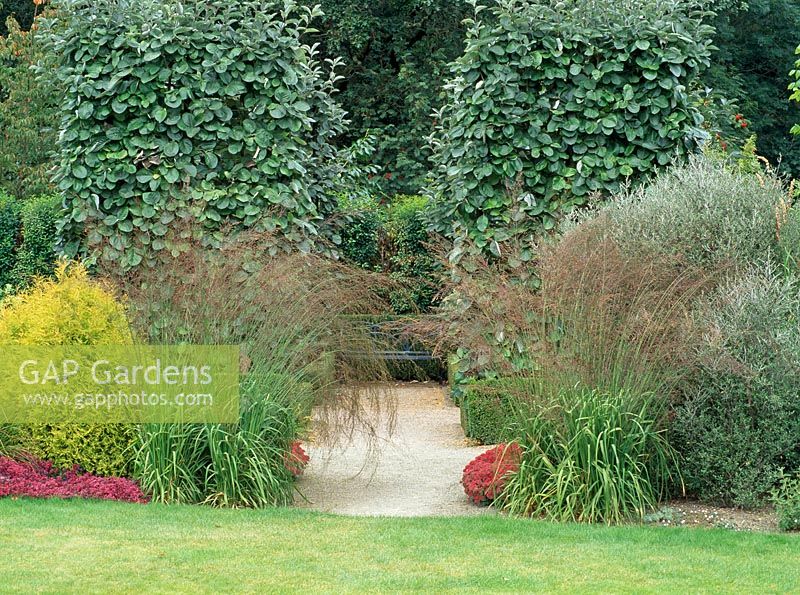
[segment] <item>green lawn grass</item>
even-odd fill
[[[144,505],[79,501],[0,500],[0,591],[39,592],[162,592],[297,591],[306,592],[397,591],[461,591],[768,592],[800,591],[800,536],[675,528],[560,525],[494,516],[463,518],[350,518],[289,509],[265,510],[217,510],[204,507]]]

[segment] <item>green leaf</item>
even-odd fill
[[[94,112],[94,105],[87,101],[82,103],[77,110],[77,114],[79,118],[83,119],[87,119],[91,117]]]

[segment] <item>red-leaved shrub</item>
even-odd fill
[[[76,497],[142,503],[149,501],[136,482],[125,478],[101,477],[81,472],[77,466],[67,471],[57,471],[51,462],[41,461],[21,462],[5,457],[0,457],[0,497],[69,498]]]
[[[518,470],[521,454],[520,446],[514,442],[509,444],[501,444],[475,458],[465,467],[462,478],[462,484],[469,499],[476,504],[485,504],[489,503],[499,496],[505,486],[506,480],[509,473]]]
[[[302,447],[300,441],[294,441],[291,445],[291,451],[286,455],[284,463],[286,467],[295,477],[299,477],[302,474],[310,459]]]

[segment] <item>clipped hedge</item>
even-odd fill
[[[526,235],[554,228],[558,219],[575,205],[585,205],[591,192],[615,192],[627,178],[640,178],[692,149],[705,134],[698,127],[702,122],[686,86],[709,61],[711,28],[704,23],[704,14],[695,0],[566,0],[556,3],[549,0],[496,0],[476,6],[475,18],[469,21],[465,53],[451,65],[452,78],[445,87],[447,98],[431,141],[433,149],[433,228],[457,240],[451,259],[457,260],[468,245],[499,258],[502,244],[518,234]]]
[[[534,391],[534,385],[529,379],[519,378],[501,378],[503,379],[481,380],[464,386],[461,400],[462,426],[467,437],[477,440],[484,444],[494,444],[513,439],[513,429],[518,418],[520,399]]]
[[[322,65],[315,50],[300,40],[319,10],[256,0],[145,0],[133,3],[122,0],[59,0],[56,12],[42,23],[48,50],[56,62],[50,74],[64,83],[65,95],[61,105],[62,126],[57,182],[66,199],[65,251],[68,257],[87,249],[126,270],[164,249],[177,253],[188,249],[188,239],[173,231],[183,219],[200,222],[197,239],[214,244],[220,241],[226,224],[268,231],[275,237],[271,250],[298,248],[303,251],[324,248],[321,235],[335,243],[339,238],[325,231],[325,219],[334,211],[339,185],[351,180],[361,145],[338,150],[331,141],[346,131],[345,113],[333,99],[337,61]]]
[[[117,477],[128,476],[132,470],[131,462],[138,442],[138,434],[136,426],[123,424],[87,425],[65,423],[56,425],[35,425],[30,427],[31,452],[37,456],[53,463],[58,469],[70,469],[75,465],[92,474],[107,477]]]
[[[57,236],[57,227],[62,211],[59,197],[51,195],[33,197],[24,202],[13,197],[0,194],[0,296],[28,286],[34,277],[51,275],[57,258],[56,248]]]
[[[341,255],[348,262],[366,270],[379,271],[382,267],[382,258],[380,245],[383,233],[384,219],[383,213],[374,208],[370,208],[361,211],[345,214],[345,220],[340,233],[342,239],[341,246]]]

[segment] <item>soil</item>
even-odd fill
[[[717,507],[689,500],[676,500],[670,502],[657,513],[649,516],[650,523],[666,526],[725,528],[737,531],[752,531],[769,532],[778,531],[777,517],[773,509],[753,510],[744,510],[729,508]]]

